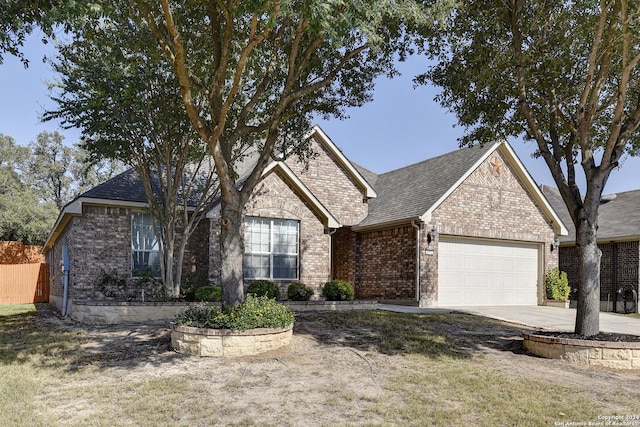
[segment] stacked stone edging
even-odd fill
[[[237,331],[226,329],[206,329],[183,326],[174,326],[171,335],[172,348],[180,353],[208,357],[232,357],[254,355],[288,346],[291,341],[293,333],[293,324],[283,328],[262,328],[243,331]]]
[[[565,360],[575,363],[619,369],[640,369],[640,342],[622,342],[589,340],[555,337],[526,332],[522,334],[524,341],[524,348],[534,354],[548,358]]]
[[[77,301],[72,301],[71,318],[82,323],[95,324],[144,323],[150,321],[173,320],[177,314],[185,310],[190,306],[200,304],[195,302],[151,302],[99,301]],[[376,310],[378,306],[378,301],[355,301],[280,301],[295,312],[334,311],[359,310]],[[221,303],[210,303],[216,305]]]

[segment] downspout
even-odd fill
[[[334,277],[333,272],[333,250],[332,252],[333,243],[332,236],[337,232],[337,228],[333,229],[329,229],[328,233],[327,233],[329,237],[329,280],[333,280]]]
[[[613,269],[612,273],[613,297],[613,313],[617,312],[618,287],[618,247],[616,242],[611,242],[613,251]]]
[[[415,219],[412,219],[411,224],[416,230],[416,251],[415,260],[416,265],[415,274],[415,299],[419,304],[420,298],[420,239],[421,221],[417,224],[415,223]]]
[[[62,266],[63,278],[62,276],[63,284],[63,296],[62,309],[61,313],[64,318],[67,314],[68,304],[68,292],[69,270],[69,260],[68,245],[63,245],[62,250]]]

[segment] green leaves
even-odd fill
[[[257,297],[249,294],[244,302],[233,308],[227,306],[222,309],[208,304],[200,304],[189,308],[177,316],[177,325],[201,328],[222,329],[229,329],[243,331],[248,329],[263,328],[281,328],[291,325],[294,321],[294,316],[291,310],[285,306],[266,296]]]

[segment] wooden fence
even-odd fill
[[[14,264],[0,265],[0,304],[17,304],[49,302],[49,266],[45,263],[37,263],[35,264]]]

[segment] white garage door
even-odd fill
[[[468,305],[538,305],[537,288],[539,267],[538,256],[538,246],[534,244],[495,242],[467,239],[442,239],[438,242],[438,306]]]

